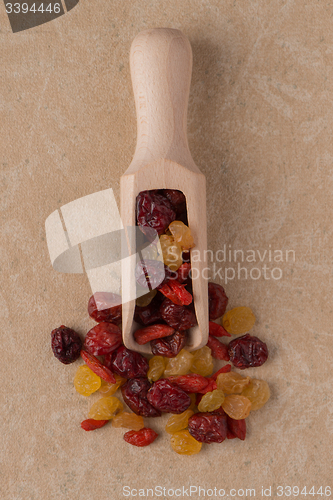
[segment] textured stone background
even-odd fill
[[[83,0],[69,13],[53,22],[13,35],[2,4],[0,8],[1,80],[1,228],[0,253],[1,283],[0,308],[1,325],[0,490],[3,500],[94,500],[121,499],[124,484],[134,488],[195,486],[226,488],[255,488],[260,498],[261,486],[328,486],[331,480],[332,420],[332,379],[330,361],[332,349],[332,226],[333,153],[331,143],[333,90],[331,80],[333,44],[332,16],[333,6],[326,2],[296,0],[254,1],[186,0],[179,1]],[[86,276],[58,274],[51,267],[45,240],[44,222],[49,214],[69,201],[111,186],[119,198],[119,178],[130,162],[135,147],[136,123],[128,60],[131,41],[140,30],[160,26],[180,28],[192,42],[194,61],[188,120],[189,143],[194,159],[208,178],[209,247],[250,250],[295,250],[296,260],[277,264],[283,271],[282,279],[232,280],[226,286],[231,306],[251,305],[259,321],[252,331],[268,343],[272,357],[264,366],[248,373],[269,381],[273,395],[266,407],[250,415],[247,440],[207,446],[195,457],[181,457],[172,452],[165,432],[151,448],[137,449],[122,442],[122,431],[106,427],[95,433],[85,433],[78,427],[95,397],[86,399],[75,392],[72,382],[77,365],[63,366],[51,354],[49,339],[50,330],[63,323],[85,333],[93,324],[85,310],[90,291]],[[150,423],[157,431],[163,428],[166,419]],[[263,263],[244,263],[248,270]],[[221,262],[221,266],[234,267],[238,264]],[[267,267],[277,266],[266,259]]]

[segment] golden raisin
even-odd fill
[[[136,299],[136,305],[140,307],[145,307],[149,305],[155,296],[157,292],[157,290],[155,289],[150,291],[144,295],[141,296]]]
[[[233,419],[238,420],[247,418],[250,412],[251,408],[251,401],[246,397],[242,395],[227,395],[222,405],[223,410]]]
[[[114,384],[106,382],[107,381],[102,380],[101,387],[100,385],[99,392],[105,396],[110,396],[114,394],[117,390],[120,387],[128,380],[122,377],[117,374],[114,374],[116,381]]]
[[[168,377],[172,375],[184,375],[188,373],[191,368],[193,361],[193,355],[189,352],[184,349],[182,349],[177,356],[168,359],[168,363],[164,372],[164,377]]]
[[[251,381],[250,377],[245,377],[235,372],[229,372],[227,373],[222,373],[218,375],[216,380],[217,384],[217,388],[222,390],[226,394],[241,394],[245,387],[249,385]]]
[[[101,378],[94,373],[87,365],[81,365],[77,370],[74,380],[74,387],[78,393],[85,396],[89,396],[100,388],[101,384]]]
[[[164,264],[169,267],[172,271],[176,271],[180,267],[183,262],[182,255],[182,250],[181,246],[177,243],[175,243],[173,237],[166,235],[162,235],[159,239],[162,251]]]
[[[199,413],[200,412],[210,412],[220,408],[225,399],[224,394],[220,389],[216,389],[208,393],[204,394],[198,406]]]
[[[181,246],[183,250],[188,250],[194,247],[194,241],[191,232],[190,228],[181,221],[173,221],[168,228],[173,237],[174,241]]]
[[[250,384],[243,390],[242,395],[248,398],[251,402],[251,411],[259,409],[269,400],[270,396],[270,390],[268,385],[266,381],[257,379],[252,379]]]
[[[195,413],[190,409],[188,409],[183,412],[184,413],[173,415],[168,419],[165,429],[169,434],[173,434],[176,432],[186,429],[188,425],[188,422],[189,418]]]
[[[248,332],[254,325],[256,319],[252,311],[249,307],[238,307],[228,311],[223,317],[223,326],[227,332],[235,335],[244,334]]]
[[[202,447],[202,443],[197,441],[189,434],[188,430],[182,430],[173,434],[171,438],[171,446],[173,450],[177,453],[181,455],[191,455],[199,453]]]
[[[104,397],[95,402],[90,409],[88,416],[95,420],[109,420],[113,418],[117,413],[123,409],[123,405],[119,399],[112,396],[107,396],[109,397]]]
[[[205,377],[210,376],[213,372],[214,367],[213,360],[211,353],[211,349],[207,346],[205,346],[200,349],[193,352],[193,362],[191,368],[190,367],[191,372],[199,374]]]
[[[149,361],[149,369],[147,375],[148,378],[150,382],[154,382],[158,380],[163,374],[167,363],[167,360],[162,356],[153,356]]]
[[[143,417],[134,413],[124,412],[119,412],[112,420],[112,426],[118,428],[125,428],[137,431],[143,428],[144,428],[144,424]]]

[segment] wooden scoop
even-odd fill
[[[121,178],[121,216],[124,228],[136,226],[136,198],[140,191],[158,189],[172,189],[182,191],[186,197],[188,221],[194,240],[196,253],[200,258],[191,259],[194,304],[198,325],[189,330],[188,350],[198,349],[207,343],[208,335],[208,284],[205,276],[207,240],[206,227],[206,184],[205,177],[194,163],[189,150],[187,138],[187,110],[192,68],[192,51],[189,41],[179,30],[166,28],[145,30],[138,34],[132,44],[130,54],[130,63],[137,117],[137,143],[134,157],[129,167]],[[142,346],[136,343],[133,333],[140,327],[133,319],[135,304],[133,292],[135,288],[135,259],[122,259],[122,293],[123,297],[122,316],[123,341],[129,349],[151,354],[149,343]],[[135,254],[131,236],[127,233],[127,249],[131,255]]]

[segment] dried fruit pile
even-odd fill
[[[228,299],[221,285],[209,282],[209,337],[206,347],[190,352],[185,349],[188,329],[196,325],[190,274],[189,251],[195,245],[187,224],[185,198],[182,192],[170,190],[140,192],[137,201],[137,222],[143,232],[150,238],[149,227],[158,231],[164,263],[153,259],[139,264],[136,269],[136,278],[139,286],[147,288],[147,293],[137,300],[134,320],[142,326],[134,334],[138,345],[150,343],[153,356],[148,359],[140,353],[129,350],[123,345],[120,327],[121,309],[118,296],[111,293],[96,293],[89,299],[88,313],[98,324],[88,332],[83,343],[76,332],[64,326],[52,331],[52,349],[55,356],[63,363],[67,364],[75,361],[81,356],[85,363],[78,368],[74,381],[75,390],[86,397],[99,390],[102,397],[91,406],[88,417],[80,426],[87,431],[99,429],[112,420],[112,426],[130,429],[124,435],[125,441],[139,447],[150,445],[157,438],[157,433],[145,425],[143,418],[159,417],[164,413],[173,413],[166,425],[166,430],[171,436],[171,448],[179,454],[193,455],[199,452],[203,443],[220,443],[227,439],[246,439],[246,419],[251,411],[261,408],[271,396],[266,381],[251,378],[231,370],[231,363],[238,369],[261,366],[268,358],[267,344],[247,332],[254,326],[255,317],[250,308],[239,307],[226,311]],[[214,373],[214,359],[229,362]],[[231,334],[240,336],[224,344],[217,337],[231,337]],[[120,390],[124,402],[132,412],[125,411],[123,403],[114,394]],[[157,266],[164,266],[164,280],[160,280],[161,270]]]

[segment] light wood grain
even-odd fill
[[[187,349],[192,350],[197,349],[206,344],[208,336],[208,296],[207,281],[204,277],[205,259],[205,251],[207,247],[206,220],[206,185],[205,178],[193,161],[188,145],[187,136],[187,110],[192,68],[192,51],[188,39],[178,30],[163,28],[142,31],[133,41],[130,54],[130,62],[137,117],[137,144],[133,159],[129,167],[121,178],[121,216],[125,228],[135,226],[135,204],[137,195],[143,190],[158,189],[179,189],[185,194],[187,204],[188,220],[197,249],[200,253],[200,261],[192,261],[194,306],[199,326],[191,329]],[[125,345],[132,350],[150,353],[150,345],[138,346],[132,334],[139,327],[133,320],[135,300],[126,301],[126,295],[131,296],[135,288],[134,263],[128,259],[122,261],[123,321],[123,337]],[[128,235],[127,248],[133,256],[134,251],[130,244]]]

